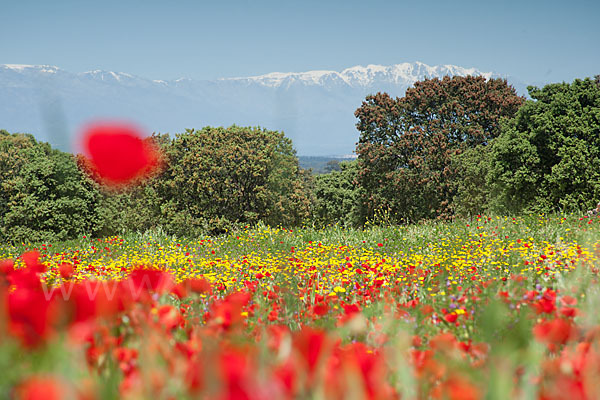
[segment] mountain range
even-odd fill
[[[393,96],[402,96],[407,88],[417,81],[434,77],[476,75],[507,78],[520,94],[525,94],[525,85],[517,80],[493,73],[451,65],[431,66],[418,62],[388,66],[374,65],[350,67],[342,71],[318,71],[281,73],[275,72],[257,76],[208,80],[196,80],[184,78],[173,80],[152,80],[125,73],[100,70],[78,73],[72,73],[54,66],[5,64],[0,66],[0,128],[12,132],[26,132],[65,151],[76,151],[74,141],[80,127],[87,122],[100,119],[128,120],[139,124],[149,132],[178,133],[188,128],[200,128],[204,126],[260,126],[268,129],[284,131],[292,140],[298,154],[315,156],[351,154],[358,139],[354,112],[368,94],[384,91]]]

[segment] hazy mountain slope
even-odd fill
[[[81,125],[90,119],[105,118],[121,118],[136,121],[150,131],[176,133],[189,128],[198,128],[208,125],[259,125],[269,129],[282,130],[292,139],[299,154],[310,155],[348,154],[352,152],[358,137],[353,113],[367,94],[385,91],[395,96],[401,96],[410,85],[419,80],[447,75],[482,75],[488,77],[497,76],[491,73],[449,65],[433,67],[418,62],[386,66],[370,65],[366,67],[357,66],[340,71],[312,71],[300,73],[272,73],[260,76],[203,81],[184,79],[169,81],[150,80],[123,73],[99,70],[81,73],[71,73],[52,66],[0,65],[0,128],[13,132],[28,132],[65,150],[73,149],[73,139]],[[524,85],[512,82],[520,92],[524,93]]]

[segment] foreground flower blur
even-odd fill
[[[425,240],[402,227],[359,232],[345,244],[336,240],[314,241],[315,231],[256,228],[223,237],[181,241],[161,235],[78,240],[78,244],[28,245],[4,249],[5,261],[0,262],[0,364],[7,372],[0,380],[0,389],[16,398],[140,398],[281,399],[303,398],[362,399],[433,398],[447,399],[526,398],[533,393],[544,399],[597,398],[600,394],[600,324],[593,307],[600,299],[597,285],[600,243],[578,244],[570,232],[579,228],[577,220],[571,221],[559,241],[551,243],[535,233],[524,237],[517,233],[555,222],[542,219],[533,223],[508,219],[481,219],[475,227],[442,226],[448,231],[432,230],[438,240]],[[581,228],[593,230],[599,219]]]
[[[129,183],[134,180],[149,175],[157,167],[159,158],[157,149],[148,141],[143,139],[139,129],[130,124],[105,122],[91,125],[86,128],[83,134],[83,142],[86,155],[90,160],[94,170],[106,184],[112,185]]]

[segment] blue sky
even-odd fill
[[[600,0],[544,1],[389,1],[371,0],[315,1],[311,0],[245,1],[223,0],[214,2],[177,0],[112,1],[0,0],[0,64],[51,64],[73,72],[103,69],[130,73],[151,79],[173,79],[181,77],[200,79],[255,75],[275,71],[340,70],[354,65],[381,64],[421,61],[431,65],[452,64],[513,76],[527,82],[553,82],[600,74]]]

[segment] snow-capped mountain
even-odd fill
[[[12,64],[5,64],[0,66],[5,70],[11,70],[17,72],[29,72],[44,73],[48,73],[53,74],[60,70],[57,66],[41,65],[34,65]]]
[[[354,113],[367,94],[385,91],[394,96],[401,96],[414,82],[427,78],[460,75],[481,75],[487,78],[500,76],[490,72],[450,65],[432,66],[416,62],[386,66],[374,65],[350,67],[342,71],[318,71],[282,73],[276,72],[258,76],[203,81],[184,78],[173,80],[152,80],[125,73],[99,70],[80,73],[73,73],[49,65],[0,65],[0,128],[13,132],[27,132],[64,150],[75,150],[72,144],[80,126],[91,119],[106,118],[133,120],[150,131],[176,133],[189,128],[200,128],[207,125],[219,126],[240,125],[260,126],[270,129],[283,131],[292,139],[299,155],[351,154],[358,138]],[[513,80],[518,91],[524,94],[524,86]]]
[[[372,65],[351,67],[340,72],[334,71],[312,71],[297,73],[285,73],[275,72],[258,76],[220,79],[223,81],[227,80],[248,83],[254,83],[269,87],[279,87],[295,83],[299,83],[314,86],[325,86],[333,84],[344,84],[354,88],[367,87],[381,83],[401,85],[412,84],[425,78],[430,78],[448,76],[459,76],[474,75],[489,78],[494,74],[490,72],[482,72],[474,68],[465,68],[451,65],[437,66],[432,67],[420,62],[398,64],[390,66]]]

